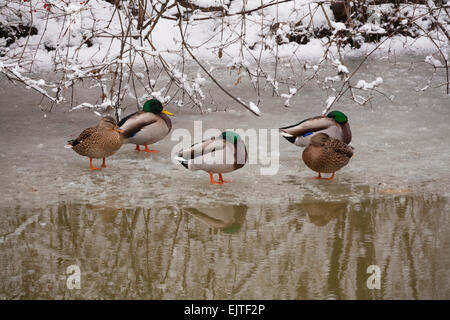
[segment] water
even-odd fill
[[[98,121],[98,117],[87,111],[68,112],[68,106],[58,106],[51,112],[43,112],[36,107],[37,96],[29,90],[13,86],[5,80],[1,79],[0,189],[0,298],[19,299],[129,298],[134,299],[450,299],[450,227],[448,189],[450,174],[448,167],[450,151],[448,98],[439,87],[423,92],[414,90],[424,86],[431,71],[420,63],[411,71],[410,60],[393,65],[384,60],[369,64],[361,70],[368,81],[380,73],[384,79],[384,92],[395,97],[393,102],[378,95],[367,108],[344,100],[335,107],[348,115],[353,133],[354,158],[349,165],[337,173],[334,181],[318,181],[309,178],[316,175],[301,162],[301,150],[280,137],[279,168],[277,175],[260,175],[261,165],[249,165],[224,177],[234,182],[221,186],[211,186],[205,172],[190,172],[170,161],[170,152],[178,142],[167,138],[153,147],[161,151],[156,154],[137,154],[132,145],[125,145],[107,161],[108,168],[90,173],[88,160],[63,147],[66,141]],[[174,127],[193,131],[193,121],[202,120],[203,128],[278,128],[320,113],[327,95],[312,84],[291,100],[291,108],[282,107],[280,101],[266,94],[261,107],[263,117],[256,117],[223,99],[218,111],[200,115],[194,111],[169,106],[169,110],[175,112]],[[76,264],[81,268],[81,289],[69,290],[66,285],[66,267]],[[378,265],[381,272],[381,288],[372,290],[367,287],[369,265]],[[244,99],[254,99],[251,90],[244,85],[235,88],[232,80],[228,88]]]

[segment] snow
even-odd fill
[[[249,102],[249,107],[252,111],[258,115],[262,114],[261,113],[260,110],[256,104],[252,102]]]
[[[327,109],[333,104],[336,99],[336,97],[335,96],[331,96],[327,98],[326,103],[326,107]]]
[[[371,23],[367,23],[365,24],[359,28],[360,33],[361,32],[379,34],[385,34],[386,32],[387,31],[383,28],[375,24]]]
[[[425,62],[426,62],[434,66],[435,67],[441,67],[443,66],[442,62],[434,58],[433,56],[429,55],[425,57]]]
[[[222,6],[222,2],[225,8],[226,8],[226,5],[229,4],[229,0],[191,0],[190,2],[194,5],[204,8],[211,7],[218,7]]]
[[[52,5],[51,11],[40,10],[33,14],[33,22],[38,30],[38,34],[29,38],[29,47],[36,46],[42,38],[45,24],[48,24],[43,40],[46,44],[63,51],[68,49],[68,56],[74,58],[74,63],[83,65],[101,63],[106,56],[113,58],[119,56],[120,42],[104,36],[121,35],[121,29],[118,16],[113,14],[115,7],[107,2],[96,0],[92,0],[82,6],[78,0],[65,2],[57,1],[46,1]],[[217,32],[217,28],[222,24],[222,20],[212,20],[194,21],[188,29],[188,39],[194,48],[194,54],[203,59],[217,59],[216,53],[209,48],[218,46],[225,39],[232,39],[241,34],[241,24],[239,15],[226,17],[228,25],[236,25],[232,29],[225,28],[224,33]],[[291,26],[299,21],[306,26],[312,24],[316,28],[329,25],[321,9],[313,1],[299,0],[266,7],[263,11],[266,20],[282,21],[283,23],[276,33],[283,34],[291,31]],[[133,39],[127,46],[131,45],[134,50],[143,52],[147,55],[157,56],[161,54],[167,59],[172,62],[178,59],[172,52],[180,46],[180,38],[177,27],[178,22],[161,18],[151,34],[152,43],[156,46],[156,51],[147,44]],[[230,64],[245,65],[251,60],[248,52],[244,51],[243,55],[239,55],[241,47],[239,42],[230,41],[224,49],[223,59],[228,60]],[[245,43],[256,43],[260,41],[258,34],[261,34],[260,12],[254,12],[246,21]],[[311,41],[303,47],[301,54],[302,58],[319,58],[323,55],[322,42],[318,46],[315,41]],[[263,4],[268,4],[273,1],[249,0],[244,7],[241,1],[231,1],[230,13],[256,8]],[[43,65],[48,68],[52,67],[54,62],[42,46],[38,50],[36,64]],[[298,44],[287,43],[282,45],[281,56],[292,56],[293,52],[298,50]],[[360,30],[382,34],[386,31],[373,23],[366,23]],[[217,0],[213,1],[198,0],[193,3],[203,7],[214,6],[220,6],[222,1]],[[93,46],[89,48],[85,45],[80,48],[76,44],[82,42],[82,36],[92,36]],[[404,51],[412,51],[430,48],[430,41],[425,46],[419,43],[406,47]],[[8,54],[12,56],[21,50],[21,45],[25,44],[27,38],[21,38]],[[31,15],[27,11],[28,5],[21,3],[15,4],[14,8],[22,11],[25,16]],[[346,30],[345,24],[338,22],[330,21],[335,31]],[[64,13],[71,14],[70,35],[63,17]],[[263,59],[273,59],[273,54],[270,50],[263,53]],[[328,5],[323,5],[329,18],[334,16]],[[37,1],[35,7],[39,9],[43,1]],[[196,44],[207,43],[206,46],[195,48]],[[310,18],[310,10],[315,13]],[[205,14],[198,12],[199,17]],[[59,38],[62,30],[63,38]],[[227,0],[222,2],[227,5]],[[143,33],[148,31],[149,26]]]
[[[373,82],[367,83],[367,82],[363,80],[359,80],[355,86],[355,88],[365,90],[373,89],[383,83],[383,79],[381,77],[377,77]]]
[[[284,94],[286,93],[281,94],[281,95],[282,98],[286,98],[285,103],[284,101],[284,106],[289,107],[290,107],[290,101],[293,96],[297,93],[297,89],[295,88],[289,88],[289,94]]]
[[[344,73],[348,74],[349,72],[347,67],[343,65],[340,64],[337,69],[337,72],[340,73]]]
[[[331,25],[335,31],[347,30],[347,29],[344,23],[331,21]]]
[[[53,102],[60,103],[64,98],[61,92],[67,92],[79,79],[100,77],[107,78],[120,64],[126,74],[131,66],[146,89],[142,96],[130,91],[131,84],[123,87],[128,90],[127,95],[141,101],[151,96],[166,102],[173,98],[180,107],[184,102],[170,96],[168,87],[143,74],[142,70],[146,65],[159,66],[164,61],[165,71],[187,95],[189,101],[201,107],[205,102],[204,86],[210,83],[210,78],[201,72],[184,70],[185,60],[189,61],[190,57],[182,47],[182,38],[179,32],[178,21],[162,17],[155,26],[151,23],[143,30],[137,30],[137,19],[133,19],[130,34],[134,36],[149,34],[149,42],[129,37],[123,45],[120,40],[123,32],[123,16],[119,16],[114,5],[100,0],[91,0],[83,4],[78,0],[32,0],[36,12],[29,12],[30,2],[16,0],[8,2],[0,16],[0,23],[16,23],[20,20],[33,22],[38,31],[37,35],[17,39],[0,59],[0,72],[17,77],[28,87],[46,96]],[[185,39],[193,53],[210,72],[215,72],[217,65],[240,70],[239,78],[246,70],[257,71],[256,64],[264,65],[279,62],[305,61],[311,63],[315,72],[320,73],[324,59],[328,63],[339,56],[349,59],[363,57],[377,47],[373,57],[380,57],[413,53],[427,56],[424,61],[435,67],[443,67],[442,62],[435,58],[436,48],[432,40],[426,37],[415,38],[402,36],[395,36],[387,40],[378,48],[379,43],[363,43],[359,49],[343,46],[330,45],[327,37],[320,39],[312,38],[304,45],[286,41],[289,34],[298,28],[319,30],[331,26],[335,35],[339,31],[352,31],[351,26],[335,21],[329,3],[306,0],[289,1],[277,4],[272,0],[225,1],[219,0],[194,0],[193,4],[202,7],[218,7],[224,4],[229,16],[212,18],[215,14],[196,11],[190,15],[189,23],[182,21]],[[387,31],[380,26],[378,17],[389,13],[393,6],[383,5],[370,8],[371,19],[359,28],[360,32],[379,34],[382,42]],[[287,88],[280,80],[267,73],[261,72],[266,82],[284,101],[285,106],[289,106],[291,99],[297,92],[291,93],[293,85],[289,83],[289,93],[280,93]],[[60,83],[62,90],[57,90],[48,79],[33,79],[25,74],[32,60],[31,71],[45,71],[65,75]],[[97,100],[81,102],[71,110],[87,108],[106,108],[117,103],[117,97],[108,97]],[[336,83],[345,79],[350,74],[345,61],[332,63],[338,75],[324,76],[325,82]],[[415,16],[427,15],[427,7],[402,5],[400,14],[404,15],[403,23],[410,21]],[[416,23],[426,30],[436,20],[445,25],[449,25],[444,13],[436,13],[434,18],[417,19]],[[374,82],[358,81],[355,88],[369,90],[383,83],[378,77]],[[164,14],[169,16],[178,12],[175,1],[169,0],[169,10]],[[253,11],[245,16],[244,22],[240,13],[261,7],[266,6],[263,10]],[[445,55],[448,46],[443,37],[440,43]],[[104,92],[110,92],[104,81],[98,84]],[[439,30],[435,28],[430,34],[438,41],[436,34]],[[258,78],[250,75],[250,80],[254,85]],[[44,3],[50,4],[50,11],[44,10]],[[148,8],[148,18],[156,13]],[[49,91],[58,93],[57,97],[50,96]],[[242,102],[251,108],[255,103]],[[20,12],[22,18],[18,19],[14,12]],[[44,45],[55,50],[47,52]],[[129,5],[125,0],[122,10]],[[18,59],[24,53],[23,62]],[[277,37],[285,40],[281,44]],[[218,59],[219,49],[222,55]]]

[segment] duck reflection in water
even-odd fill
[[[337,218],[341,215],[346,212],[347,208],[347,203],[341,202],[303,202],[295,205],[294,209],[298,209],[304,212],[306,212],[309,218],[310,222],[319,227],[327,225],[330,221]]]
[[[245,205],[226,205],[218,207],[201,207],[195,208],[191,207],[183,208],[183,211],[189,214],[198,220],[210,227],[216,229],[220,230],[225,233],[232,234],[238,232],[241,228],[245,221],[245,217],[247,213],[248,207]]]

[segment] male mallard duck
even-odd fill
[[[280,128],[280,134],[290,142],[298,146],[304,147],[308,145],[311,138],[319,132],[323,132],[327,134],[331,137],[339,140],[347,144],[351,142],[352,136],[347,116],[343,113],[335,110],[330,112],[327,116],[319,116],[306,119],[297,124],[291,126]]]
[[[339,170],[346,165],[347,165],[350,159],[353,155],[353,149],[352,147],[337,139],[331,138],[328,134],[321,132],[312,137],[308,145],[304,150],[302,156],[304,162],[311,170],[318,172],[318,176],[314,179],[321,179],[321,173],[332,173],[331,177],[325,179],[330,180],[334,179],[335,172]]]
[[[247,150],[245,145],[239,135],[231,131],[224,131],[219,137],[213,137],[209,139],[193,145],[189,148],[178,152],[176,159],[186,168],[192,170],[202,170],[208,172],[210,175],[211,184],[221,184],[231,182],[223,180],[222,174],[234,171],[243,167],[247,161]],[[214,181],[213,173],[219,173],[219,181]]]
[[[69,140],[67,145],[64,147],[72,149],[80,155],[89,157],[91,170],[99,170],[100,168],[93,167],[92,160],[94,158],[98,159],[103,157],[102,168],[106,168],[105,158],[110,156],[116,152],[122,145],[124,140],[123,131],[119,129],[114,118],[107,116],[101,119],[96,127],[87,128],[75,139]]]
[[[193,207],[182,208],[184,209],[182,210],[188,213],[211,228],[218,229],[226,233],[230,234],[235,233],[240,230],[245,221],[246,216],[248,208],[246,205],[222,205],[220,206],[207,206],[195,208]]]
[[[139,111],[129,115],[121,120],[118,125],[124,132],[126,139],[124,143],[129,143],[136,144],[136,150],[140,151],[139,145],[145,145],[145,152],[159,152],[156,150],[149,150],[148,145],[158,142],[168,135],[172,127],[171,120],[165,115],[173,115],[173,114],[164,109],[160,101],[152,99],[146,102],[143,107],[143,111]]]

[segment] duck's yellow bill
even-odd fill
[[[174,114],[164,109],[163,109],[161,113],[173,116]]]
[[[125,131],[122,129],[116,129],[116,131],[120,133],[124,133]]]

